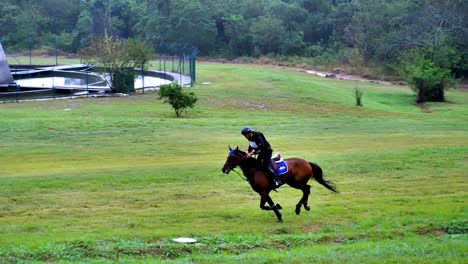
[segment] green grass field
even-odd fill
[[[292,70],[266,66],[198,63],[198,84],[193,89],[199,99],[194,109],[177,119],[173,110],[151,93],[126,97],[88,98],[0,104],[0,263],[34,262],[139,263],[173,262],[178,263],[466,263],[468,256],[468,209],[467,205],[468,169],[468,92],[457,90],[447,91],[448,103],[428,103],[424,109],[415,105],[413,92],[407,87],[327,79]],[[340,194],[334,194],[315,182],[311,182],[310,211],[295,216],[294,209],[301,195],[300,191],[285,186],[272,195],[274,202],[281,203],[284,223],[277,223],[273,212],[259,210],[259,197],[236,173],[222,174],[221,169],[228,153],[228,146],[246,148],[248,143],[239,133],[245,124],[264,132],[276,151],[280,151],[284,157],[300,157],[317,163],[323,168],[326,178],[336,183]],[[363,107],[355,107],[354,92],[356,88],[364,92]],[[171,240],[177,237],[193,237],[199,240],[194,244],[179,244]]]

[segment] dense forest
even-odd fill
[[[0,5],[0,39],[8,52],[15,52],[36,49],[56,47],[62,52],[75,53],[94,37],[109,36],[141,39],[156,50],[161,42],[189,43],[199,48],[201,56],[229,58],[270,56],[311,58],[316,65],[349,65],[359,67],[371,67],[375,65],[393,65],[406,52],[417,50],[424,52],[424,56],[441,67],[449,69],[457,77],[468,76],[468,1],[464,0],[222,0],[1,0]]]

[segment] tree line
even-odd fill
[[[320,65],[335,65],[346,64],[357,67],[371,67],[375,64],[387,65],[389,69],[404,57],[406,52],[417,50],[426,58],[441,67],[448,69],[458,77],[468,75],[468,1],[464,0],[9,0],[8,0],[2,0],[0,4],[0,39],[8,51],[21,51],[46,47],[58,47],[62,52],[76,53],[94,38],[105,36],[140,39],[156,50],[161,42],[173,42],[188,43],[198,47],[202,56],[230,58],[244,57],[277,56],[312,58],[314,63]]]

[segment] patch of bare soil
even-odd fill
[[[442,236],[447,235],[447,232],[445,230],[439,229],[432,229],[428,230],[421,230],[417,232],[421,235],[427,235],[438,236]]]
[[[424,103],[419,103],[417,104],[416,104],[422,111],[426,113],[429,113],[434,112]]]
[[[299,69],[302,71],[311,74],[317,75],[322,77],[335,79],[346,80],[351,80],[376,83],[387,85],[394,84],[399,85],[403,85],[407,84],[401,81],[399,82],[390,82],[386,81],[376,80],[365,78],[364,77],[350,74],[343,70],[339,68],[337,68],[331,72],[312,70],[305,70]]]

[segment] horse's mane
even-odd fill
[[[245,163],[250,167],[257,168],[261,168],[260,163],[256,158],[252,157],[247,157]],[[243,157],[246,157],[247,153],[239,149],[236,150],[236,151],[242,154]]]
[[[259,161],[256,159],[252,157],[248,157],[250,158],[247,158],[247,162],[248,164],[252,164],[252,167],[258,168],[262,167],[259,165],[261,165]]]

